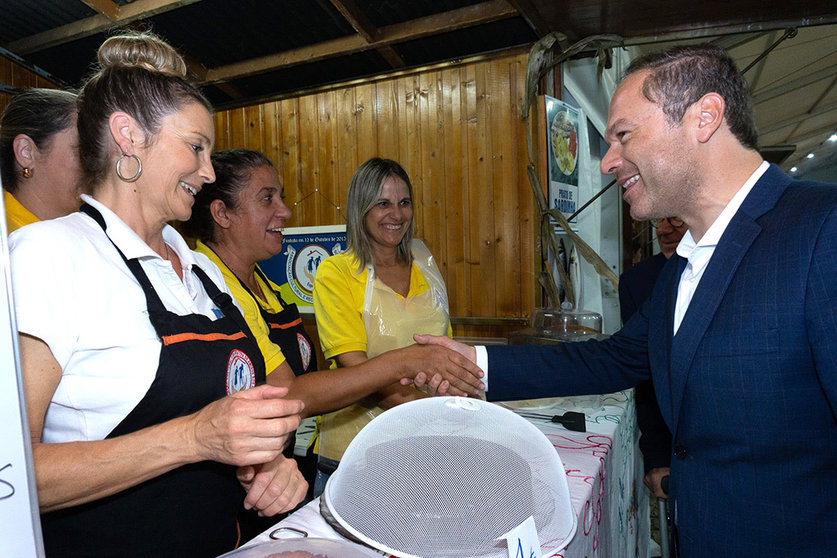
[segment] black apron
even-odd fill
[[[256,266],[255,271],[267,287],[273,291],[282,307],[280,312],[274,313],[264,309],[255,296],[239,277],[239,282],[255,301],[263,319],[269,327],[269,337],[270,341],[280,347],[285,358],[296,376],[309,372],[317,370],[317,359],[311,339],[304,328],[296,303],[286,303],[282,298],[280,293],[272,288],[269,281],[260,268]]]
[[[41,515],[47,556],[98,557],[213,557],[233,549],[238,539],[236,516],[243,507],[244,491],[235,475],[236,467],[207,461],[181,467],[114,495],[87,504]],[[223,316],[215,320],[199,314],[180,316],[166,310],[138,261],[128,260],[119,252],[145,292],[150,320],[162,342],[159,362],[154,381],[142,400],[107,437],[115,437],[195,412],[230,393],[265,383],[264,358],[241,314],[228,294],[221,292],[199,267],[192,268]],[[86,204],[81,208],[105,229],[105,223],[98,211]]]
[[[279,292],[272,288],[269,281],[257,265],[254,270],[261,278],[265,286],[273,291],[282,307],[281,312],[272,312],[265,309],[250,289],[237,277],[241,285],[254,300],[264,321],[269,329],[268,339],[280,348],[295,376],[317,370],[317,359],[311,339],[304,328],[296,303],[286,303]],[[296,436],[293,434],[284,453],[285,457],[295,459],[299,469],[309,486],[307,501],[313,497],[313,490],[316,473],[316,457],[311,446],[304,457],[295,455]],[[252,510],[239,515],[239,521],[242,531],[242,540],[246,541],[267,529],[276,522],[276,518],[261,518]]]
[[[272,312],[264,309],[255,295],[210,246],[205,246],[212,251],[218,259],[238,280],[241,286],[254,301],[269,331],[268,337],[271,342],[279,347],[295,376],[317,370],[317,359],[311,339],[305,330],[296,304],[284,302],[280,293],[271,287],[270,283],[259,267],[255,266],[255,271],[263,281],[265,286],[273,291],[282,307],[281,312]],[[243,544],[278,522],[278,517],[261,517],[256,510],[244,510],[238,515]],[[309,485],[308,499],[312,498],[316,467],[316,457],[313,453],[313,448],[302,457],[294,454],[296,439],[295,433],[290,436],[284,455],[287,459],[295,459],[299,469]]]

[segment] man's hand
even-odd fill
[[[480,379],[484,374],[474,363],[474,359],[466,358],[467,346],[453,341],[446,337],[439,337],[427,335],[417,335],[413,337],[420,343],[396,351],[400,368],[404,376],[400,381],[404,386],[414,382],[417,388],[422,389],[433,395],[458,395],[462,396],[475,395],[485,387]],[[458,350],[460,344],[464,349]]]
[[[670,467],[662,467],[651,469],[644,477],[643,482],[657,498],[664,499],[668,499],[668,494],[663,491],[661,484],[662,479],[670,474]]]
[[[477,391],[473,391],[473,384],[468,385],[472,389],[465,393],[457,390],[455,385],[451,390],[451,383],[440,374],[427,374],[421,371],[412,381],[416,388],[432,396],[443,395],[473,395],[484,389],[484,384],[480,381]],[[476,359],[476,352],[474,347],[457,342],[446,336],[420,335],[416,334],[413,339],[419,344],[426,345],[437,345],[456,352],[473,364],[473,370],[478,371],[478,379],[485,374],[475,365]],[[411,381],[405,378],[400,382],[407,385]]]
[[[466,358],[472,363],[476,364],[476,349],[472,346],[458,342],[446,336],[422,335],[416,334],[413,337],[416,342],[423,345],[430,344],[442,346],[457,352]]]

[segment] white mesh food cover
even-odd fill
[[[455,397],[437,397],[417,400],[393,408],[375,418],[351,441],[336,472],[330,477],[321,500],[323,515],[338,531],[378,549],[403,557],[508,557],[505,542],[495,540],[533,515],[540,541],[559,548],[570,541],[576,527],[564,467],[554,447],[538,429],[509,410],[480,400]]]

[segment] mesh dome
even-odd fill
[[[494,540],[533,515],[541,543],[566,544],[575,532],[576,524],[562,462],[551,443],[536,427],[507,409],[480,400],[454,397],[436,397],[412,401],[389,410],[372,420],[350,443],[337,470],[330,478],[320,501],[324,517],[339,531],[366,544],[401,557],[508,557],[505,542]]]

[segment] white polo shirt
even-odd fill
[[[47,411],[42,441],[47,442],[101,440],[119,424],[144,396],[156,376],[161,344],[149,320],[145,296],[140,286],[98,224],[90,216],[79,212],[59,219],[34,223],[10,235],[11,272],[18,330],[45,342],[64,372]],[[180,315],[197,313],[216,318],[219,312],[192,271],[193,265],[198,264],[222,291],[229,293],[219,269],[205,257],[190,250],[178,231],[167,225],[163,232],[164,240],[179,256],[184,271],[182,282],[170,264],[150,249],[139,236],[111,211],[89,196],[81,196],[103,215],[110,237],[129,259],[137,257],[167,310]]]

